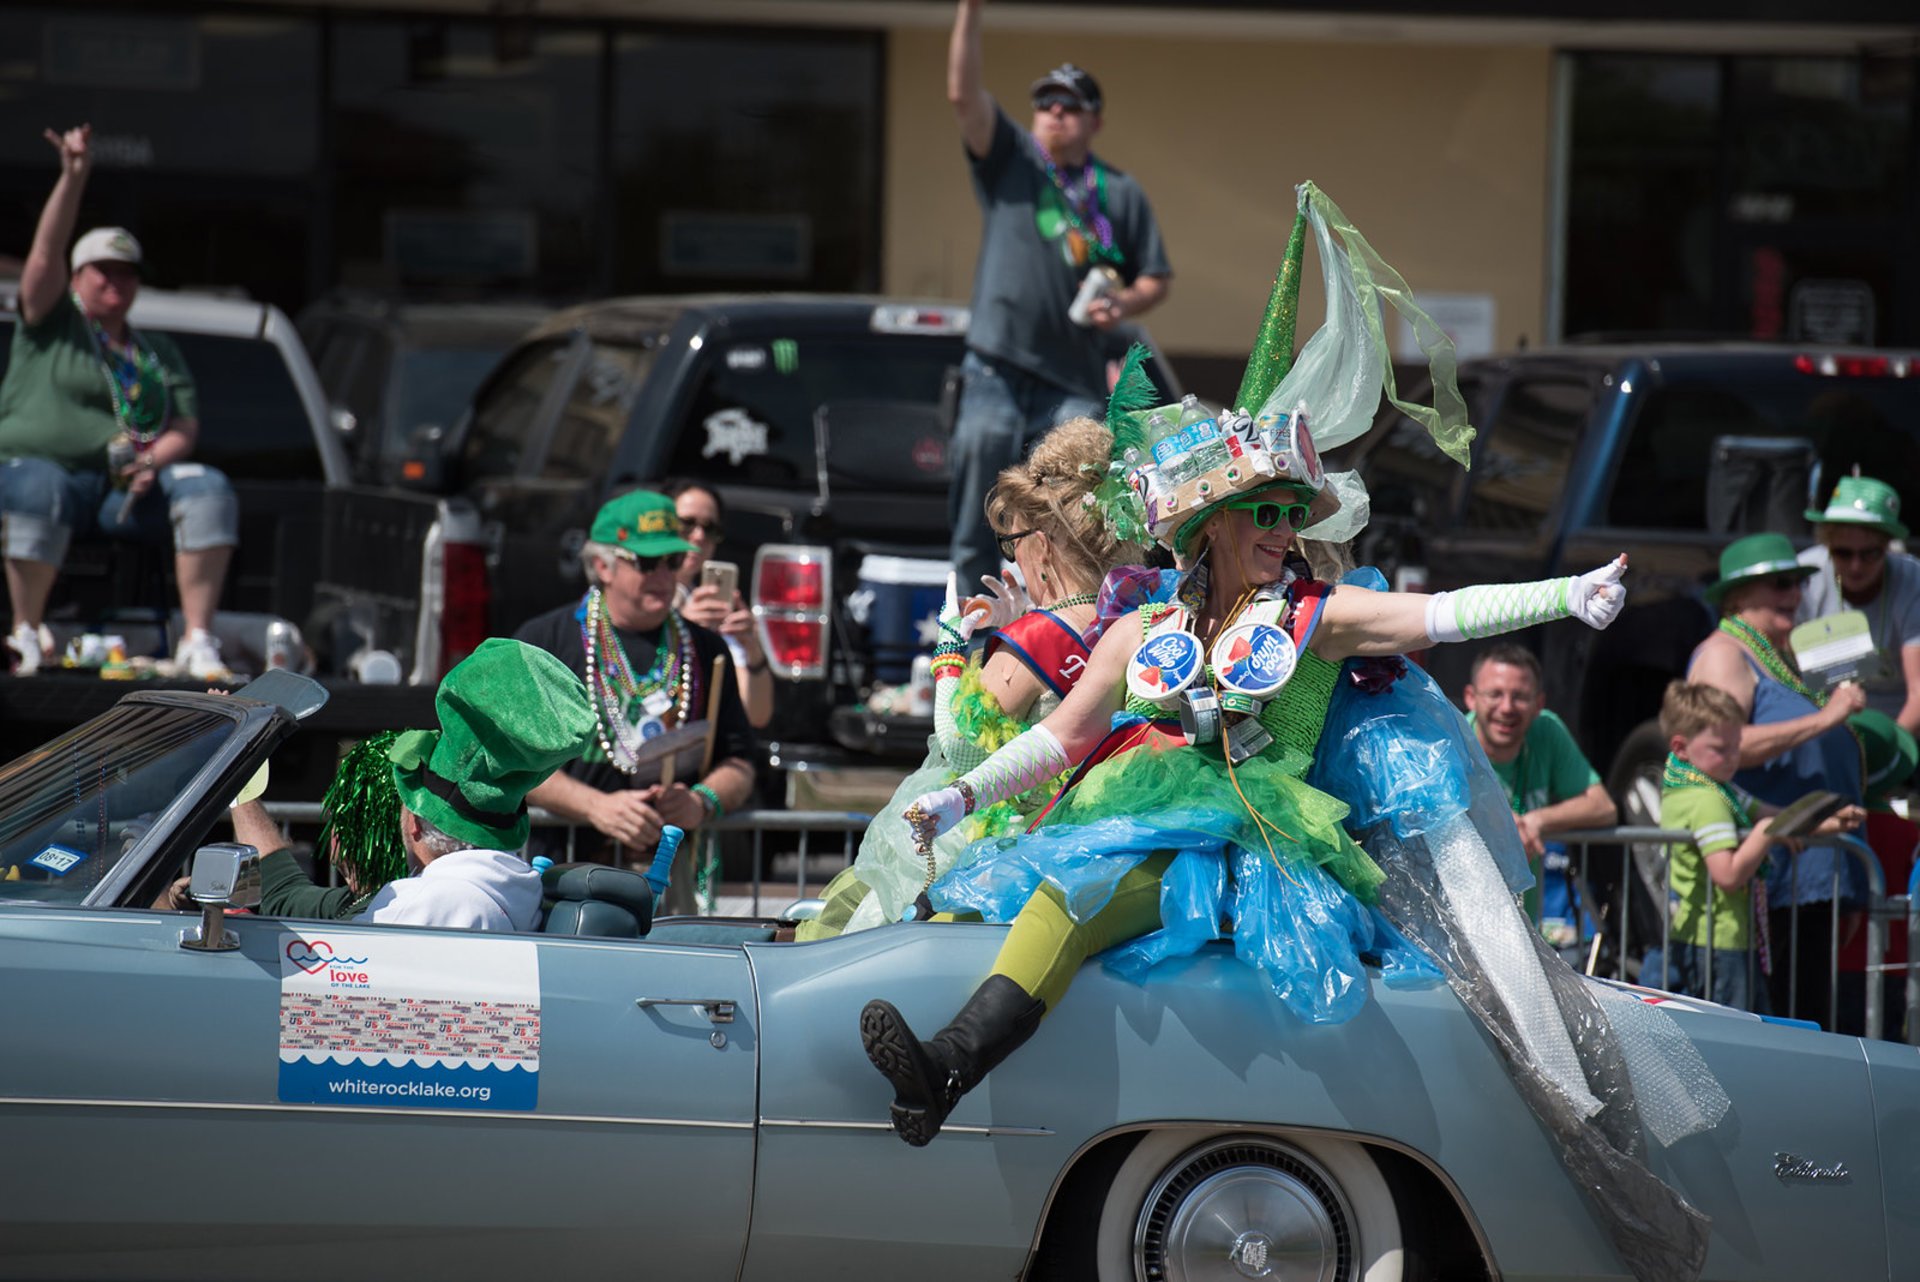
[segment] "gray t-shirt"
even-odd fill
[[[1093,183],[1093,204],[1111,226],[1111,252],[1106,254],[1068,218],[1069,202],[1051,177],[1037,145],[997,107],[993,136],[985,157],[969,158],[976,194],[983,211],[983,235],[972,300],[968,344],[977,352],[1012,365],[1070,391],[1104,401],[1107,391],[1105,367],[1110,341],[1101,330],[1073,325],[1067,313],[1089,267],[1108,260],[1128,284],[1141,275],[1168,276],[1171,272],[1148,201],[1136,182],[1093,156],[1084,171],[1060,171],[1063,182],[1077,195]]]
[[[1799,553],[1800,563],[1815,567],[1816,573],[1807,580],[1796,618],[1802,622],[1856,608],[1866,615],[1878,655],[1862,675],[1870,706],[1896,718],[1905,704],[1907,691],[1901,659],[1902,648],[1920,644],[1920,560],[1905,553],[1889,551],[1882,588],[1876,599],[1863,606],[1850,605],[1841,594],[1833,575],[1830,554],[1825,546],[1817,544]]]

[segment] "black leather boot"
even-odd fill
[[[936,1135],[958,1100],[1034,1033],[1046,1011],[1043,1003],[1006,976],[992,975],[977,989],[945,1029],[926,1042],[919,1040],[894,1006],[883,1000],[870,1001],[863,1010],[860,1023],[863,1045],[871,1062],[897,1089],[890,1113],[894,1129],[909,1145],[924,1146]]]

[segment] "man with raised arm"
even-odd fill
[[[1151,209],[1138,183],[1091,152],[1092,140],[1102,127],[1104,99],[1094,77],[1068,62],[1032,82],[1030,127],[1017,126],[983,86],[980,28],[982,0],[960,0],[949,48],[947,84],[984,218],[954,441],[950,501],[952,556],[962,593],[1001,567],[993,533],[983,517],[986,493],[1001,470],[1018,461],[1029,444],[1065,418],[1101,416],[1108,392],[1107,359],[1114,346],[1105,330],[1162,302],[1171,272]],[[1092,300],[1074,308],[1084,285]]]

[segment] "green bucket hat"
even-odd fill
[[[514,851],[526,843],[530,828],[524,796],[560,767],[580,757],[591,740],[596,720],[581,679],[550,653],[519,641],[491,637],[443,677],[435,699],[439,731],[411,730],[400,735],[388,752],[401,804],[447,834],[487,849]]]
[[[1906,539],[1909,530],[1899,520],[1900,500],[1898,492],[1889,484],[1869,477],[1843,476],[1837,484],[1824,510],[1809,509],[1804,514],[1808,520],[1817,524],[1827,523],[1857,525],[1877,530],[1893,538]]]
[[[1802,577],[1813,575],[1815,568],[1799,563],[1793,544],[1786,536],[1772,532],[1745,536],[1729,545],[1720,556],[1720,579],[1705,589],[1706,600],[1717,606],[1726,592],[1743,582],[1780,573],[1792,574]]]
[[[1861,744],[1864,766],[1864,788],[1866,804],[1872,808],[1884,808],[1887,795],[1905,783],[1920,763],[1920,747],[1913,735],[1887,714],[1877,709],[1867,709],[1848,718],[1848,724]]]
[[[590,541],[608,545],[637,556],[659,556],[696,550],[694,545],[679,535],[680,527],[674,501],[663,494],[637,489],[610,500],[597,513],[589,534]]]

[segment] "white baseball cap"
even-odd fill
[[[144,260],[139,241],[128,230],[118,227],[101,227],[88,231],[74,243],[69,266],[74,271],[89,263],[107,261],[130,263],[137,266]]]

